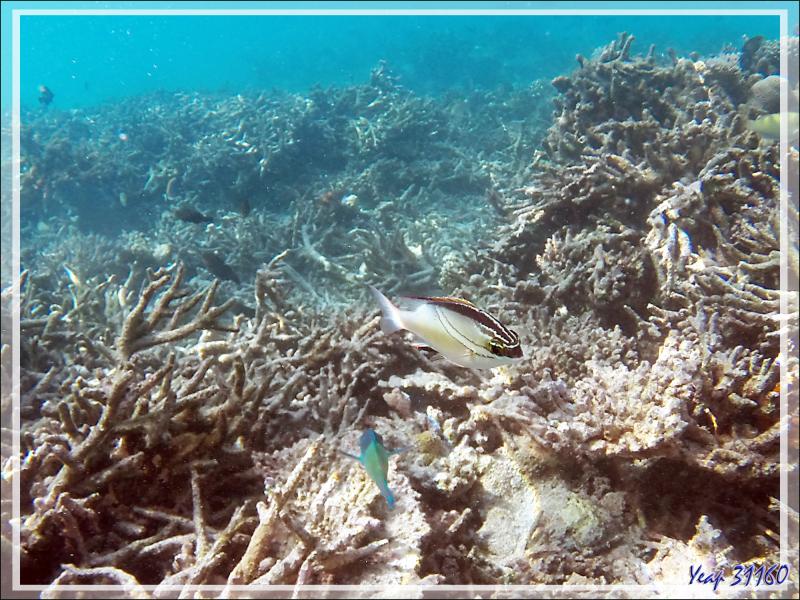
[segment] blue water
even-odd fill
[[[425,93],[506,85],[527,85],[531,80],[566,73],[576,67],[575,54],[590,55],[596,48],[606,45],[622,30],[635,34],[634,52],[645,52],[651,43],[662,54],[671,46],[681,56],[693,51],[703,54],[717,52],[728,43],[740,48],[743,36],[777,38],[780,24],[776,16],[628,17],[612,16],[157,16],[22,16],[21,21],[21,99],[23,107],[38,107],[38,85],[45,84],[55,93],[53,108],[64,109],[93,105],[107,100],[159,90],[225,91],[230,92],[276,88],[300,93],[315,85],[328,86],[366,82],[375,64],[385,59],[407,87]]]

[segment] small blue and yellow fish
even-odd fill
[[[375,483],[388,504],[389,509],[393,509],[396,503],[395,498],[388,486],[388,460],[390,455],[404,451],[400,450],[389,451],[385,448],[381,436],[372,429],[366,429],[362,434],[359,443],[361,455],[357,456],[341,451],[345,455],[360,462],[369,476]]]
[[[518,334],[506,327],[491,315],[464,299],[451,297],[426,297],[414,296],[402,298],[408,309],[400,309],[389,301],[379,290],[369,286],[382,311],[381,328],[388,335],[404,328],[418,337],[417,348],[437,352],[455,364],[470,368],[492,368],[518,361],[523,355]]]

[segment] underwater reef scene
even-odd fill
[[[729,574],[737,563],[779,563],[780,434],[788,432],[789,454],[798,453],[797,293],[789,294],[789,314],[780,313],[779,146],[773,116],[779,109],[779,42],[756,37],[713,56],[659,56],[623,34],[562,76],[525,87],[426,97],[408,90],[383,62],[364,84],[292,94],[161,93],[73,111],[40,110],[24,116],[21,137],[21,440],[19,472],[4,464],[4,496],[20,478],[21,583],[50,585],[42,597],[67,597],[66,584],[119,584],[129,597],[245,597],[239,585],[304,584],[581,584],[687,585],[691,567]],[[466,369],[412,344],[408,333],[384,334],[370,284],[393,301],[403,294],[465,298],[519,335],[524,357],[494,369]],[[788,278],[796,290],[798,197],[790,195]],[[788,78],[796,137],[798,38],[791,37]],[[3,345],[4,420],[10,415],[10,345]],[[797,537],[788,547],[790,597],[798,594]],[[3,290],[3,330],[11,329],[10,285]],[[789,147],[789,178],[798,178],[797,137]],[[781,391],[793,398],[788,422],[780,419]],[[790,354],[780,354],[780,327],[789,331]],[[786,506],[790,532],[797,532],[797,514]],[[12,529],[3,521],[5,553]]]

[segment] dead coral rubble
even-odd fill
[[[192,297],[180,304],[172,304],[181,283],[182,270],[171,273],[158,273],[128,317],[120,336],[116,355],[109,351],[102,354],[117,362],[91,373],[69,363],[25,393],[37,396],[39,418],[22,429],[23,458],[19,475],[25,482],[23,498],[23,571],[36,580],[70,555],[78,565],[130,567],[131,561],[141,560],[157,547],[167,549],[166,540],[189,535],[183,519],[148,505],[158,496],[159,482],[185,480],[192,468],[202,468],[187,460],[192,453],[205,455],[204,469],[213,466],[234,471],[243,469],[243,452],[219,450],[227,434],[241,433],[246,404],[253,401],[253,389],[244,389],[243,370],[236,369],[228,383],[220,377],[216,384],[203,380],[212,368],[211,360],[179,364],[172,352],[158,368],[149,361],[131,362],[124,360],[134,352],[170,343],[200,329],[219,326],[215,320],[227,307],[212,307],[213,293]],[[166,317],[174,326],[203,299],[195,320],[161,335],[150,332],[143,338],[142,314],[159,291],[146,325],[153,327]],[[127,497],[137,497],[135,505],[120,500]],[[100,537],[106,523],[114,526]],[[135,345],[144,338],[148,343]]]
[[[258,321],[241,321],[237,329],[219,322],[233,301],[213,306],[214,286],[199,294],[184,290],[182,265],[170,271],[153,272],[127,313],[108,347],[99,339],[93,340],[95,368],[91,371],[74,363],[57,364],[23,394],[23,404],[33,407],[22,431],[23,459],[19,473],[24,488],[22,529],[23,577],[28,581],[49,581],[62,563],[69,564],[56,581],[107,581],[124,572],[132,581],[166,586],[217,582],[254,552],[273,555],[281,562],[263,582],[290,582],[299,575],[306,581],[325,581],[374,551],[390,561],[383,571],[374,570],[375,582],[394,581],[415,550],[414,532],[402,524],[379,537],[375,521],[368,519],[338,542],[330,538],[342,515],[329,515],[315,528],[305,518],[308,506],[284,509],[313,499],[325,479],[340,436],[364,417],[377,383],[399,356],[415,362],[416,351],[403,345],[394,350],[372,321],[347,320],[322,329],[288,322],[279,291],[266,269],[257,281]],[[281,479],[310,435],[322,456],[318,477],[308,481],[309,459],[303,460],[300,500],[292,494],[299,480],[288,477],[284,493],[271,498],[270,528],[278,517],[285,547],[273,548],[276,532],[269,535],[270,548],[260,547],[262,529],[254,513],[263,482]],[[364,477],[354,489],[351,473],[318,497],[331,510],[377,499],[373,483]],[[64,340],[76,340],[82,327],[104,330],[94,319],[104,319],[107,312],[91,310],[82,321],[53,318],[48,326]],[[250,568],[230,581],[248,583],[267,574]],[[414,491],[400,483],[406,515],[412,510]],[[398,535],[408,530],[410,546],[397,545]],[[150,563],[158,558],[174,557],[174,562],[164,560],[156,572]],[[29,341],[37,337],[38,327],[30,327]],[[415,528],[425,527],[425,520],[417,515]],[[356,552],[366,535],[369,547]],[[177,345],[189,339],[188,353]],[[94,294],[106,294],[89,284]]]
[[[746,527],[719,508],[721,492],[696,487],[694,501],[722,530],[738,530],[736,554],[776,556],[777,546],[759,534],[759,526],[775,531],[777,523],[764,507],[778,492],[780,419],[778,323],[798,324],[790,315],[780,316],[778,147],[744,128],[737,105],[748,100],[748,73],[740,71],[735,62],[677,59],[667,66],[630,53],[632,37],[625,35],[592,60],[582,59],[573,75],[555,79],[557,118],[548,135],[548,158],[530,182],[519,189],[515,217],[488,253],[465,264],[472,277],[460,279],[463,292],[469,295],[492,289],[495,302],[514,312],[529,332],[531,362],[512,373],[500,392],[486,383],[476,391],[488,414],[503,427],[533,438],[541,448],[569,463],[579,456],[629,474],[621,487],[639,503],[648,493],[638,488],[642,476],[675,463],[699,478],[710,476],[743,492],[737,502],[765,515],[759,525]],[[684,531],[646,510],[668,536]],[[392,384],[407,392],[417,384],[407,377]],[[662,494],[679,496],[681,491],[664,482]],[[603,337],[615,339],[616,351],[610,350]],[[724,62],[727,80],[718,72]]]

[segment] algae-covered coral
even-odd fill
[[[747,126],[771,105],[775,69],[764,41],[706,59],[634,54],[632,36],[624,35],[551,85],[428,100],[404,88],[384,63],[376,67],[368,84],[296,95],[216,96],[180,94],[137,98],[95,112],[46,113],[22,129],[23,272],[20,278],[20,455],[4,464],[4,486],[20,481],[21,582],[46,585],[116,584],[132,595],[192,593],[190,585],[213,585],[224,598],[245,584],[687,584],[689,565],[779,562],[780,433],[794,426],[787,443],[797,452],[797,292],[780,297],[779,146]],[[367,283],[393,294],[442,290],[474,301],[515,326],[524,341],[525,359],[493,371],[471,371],[439,360],[380,330]],[[403,453],[391,459],[388,481],[398,503],[391,511],[363,470],[345,457],[368,426]],[[796,227],[787,260],[790,286],[797,283]],[[11,328],[11,285],[3,293],[3,330]],[[789,149],[788,170],[797,175],[797,140]],[[780,394],[794,398],[790,414],[781,419]],[[796,226],[797,196],[791,192],[788,217]],[[780,354],[780,329],[789,334],[789,354]],[[4,383],[13,351],[3,344]],[[12,412],[4,386],[4,420]]]

